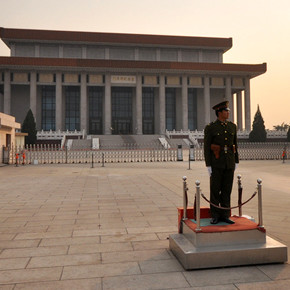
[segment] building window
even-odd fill
[[[181,50],[182,56],[182,61],[185,62],[199,62],[199,51],[197,50],[183,49]]]
[[[42,128],[44,131],[55,130],[55,103],[56,97],[55,86],[42,86],[42,114],[41,112],[42,120]]]
[[[63,48],[63,57],[66,58],[81,58],[82,56],[82,48],[81,46],[73,45],[64,45]]]
[[[188,92],[188,128],[192,131],[197,129],[197,89],[189,89]]]
[[[135,58],[135,50],[134,48],[126,47],[110,47],[110,59],[119,60],[134,60]]]
[[[132,97],[133,95],[132,88],[126,87],[112,87],[112,134],[132,134]]]
[[[142,118],[143,134],[154,134],[154,88],[143,88],[142,99]]]
[[[156,49],[154,48],[139,48],[139,60],[152,61],[156,61]]]
[[[39,50],[40,57],[57,58],[59,57],[59,49],[58,45],[42,44],[44,45],[40,45]]]
[[[166,129],[170,131],[174,130],[176,126],[176,92],[175,88],[166,88]]]
[[[28,44],[24,43],[20,44],[17,43],[15,46],[15,56],[20,57],[34,57],[35,55],[35,46],[32,44]]]
[[[89,134],[102,134],[103,130],[102,116],[103,114],[103,95],[104,95],[103,91],[103,87],[90,87],[88,88],[89,108]]]
[[[80,129],[80,87],[78,86],[65,86],[65,129],[71,131],[77,130],[78,132]]]
[[[104,47],[92,46],[87,46],[87,58],[90,59],[105,59],[105,49]]]
[[[160,52],[160,60],[163,61],[177,61],[178,59],[178,53],[177,49],[161,49]]]

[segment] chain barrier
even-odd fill
[[[206,201],[211,205],[217,208],[225,210],[229,210],[233,209],[238,208],[244,205],[254,198],[256,196],[257,192],[256,190],[249,199],[242,203],[237,206],[230,207],[226,208],[227,207],[222,207],[212,203],[211,201],[207,199],[203,193],[201,193],[201,195],[204,199]]]

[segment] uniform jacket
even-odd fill
[[[239,158],[237,144],[237,129],[235,124],[229,121],[222,122],[217,119],[216,121],[209,124],[205,127],[204,134],[204,154],[205,158],[206,166],[220,168],[235,169],[235,163],[239,163]],[[220,145],[221,149],[218,160],[213,152],[211,148],[211,144]],[[225,146],[227,146],[228,150],[224,150]],[[233,146],[235,144],[235,151],[234,153]]]

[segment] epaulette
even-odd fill
[[[215,123],[213,122],[209,123],[205,126],[209,126]]]
[[[235,126],[237,125],[233,122],[231,121],[227,122],[230,123],[230,124]]]

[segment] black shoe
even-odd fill
[[[220,218],[220,220],[226,223],[230,224],[234,224],[236,223],[232,220],[228,218]]]
[[[219,221],[219,219],[217,218],[212,218],[210,221],[211,224],[217,224]]]

